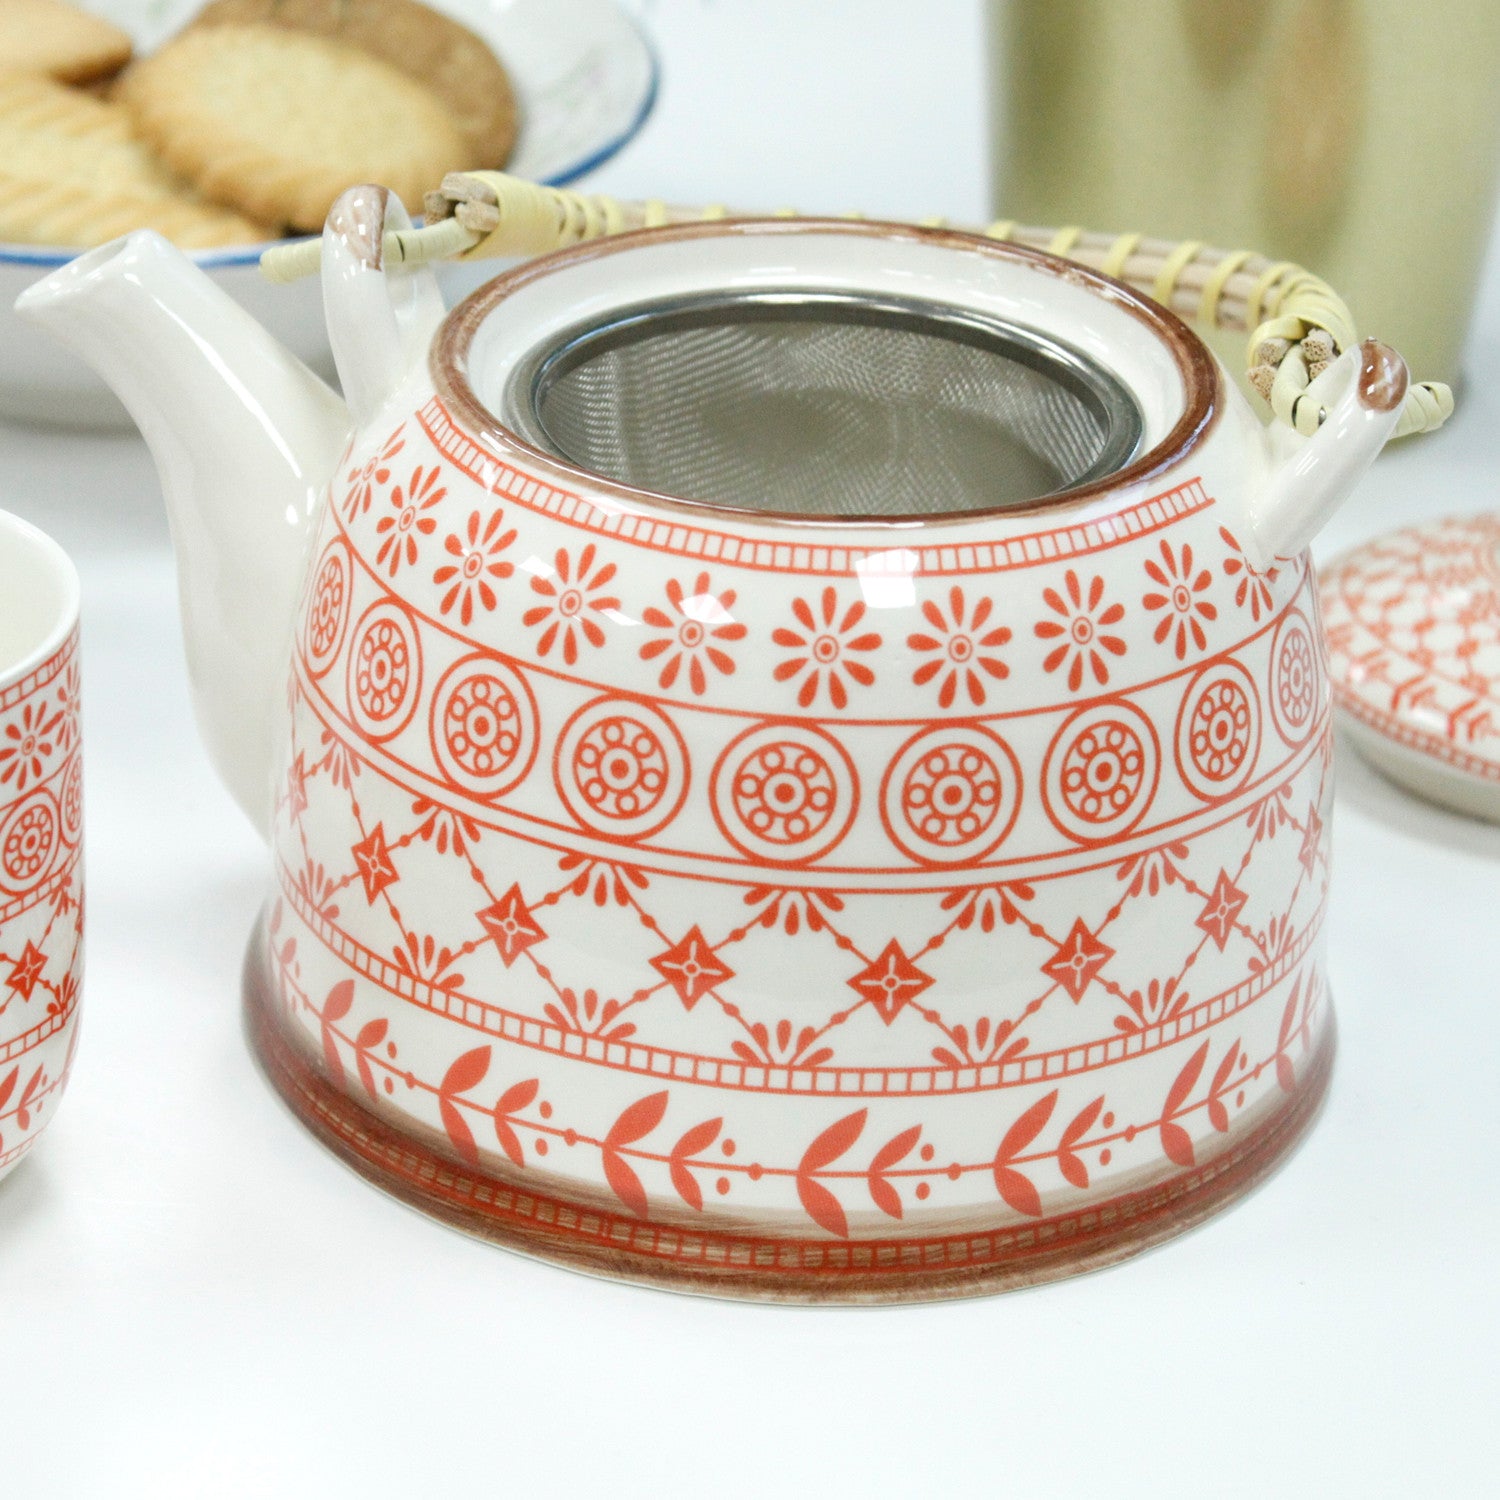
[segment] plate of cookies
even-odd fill
[[[496,166],[543,183],[567,183],[608,158],[640,128],[654,103],[658,68],[642,31],[612,0],[0,0],[0,416],[81,426],[128,425],[123,409],[82,364],[36,337],[9,310],[24,286],[86,249],[137,229],[155,229],[191,254],[238,300],[316,369],[330,370],[316,285],[274,289],[261,278],[257,262],[269,242],[318,232],[333,198],[353,182],[381,181],[420,215],[423,195],[451,171]]]

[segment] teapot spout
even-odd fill
[[[24,292],[15,306],[21,315],[46,328],[88,361],[125,403],[152,451],[164,492],[176,556],[186,654],[199,728],[220,778],[263,836],[268,830],[272,805],[271,762],[289,649],[288,637],[308,531],[350,431],[350,415],[338,396],[264,330],[188,258],[154,233],[140,232],[79,257]]]

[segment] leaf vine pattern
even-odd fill
[[[450,1065],[441,1083],[438,1095],[441,1119],[450,1140],[461,1156],[472,1165],[477,1165],[479,1158],[477,1143],[462,1111],[458,1108],[457,1099],[478,1085],[484,1078],[489,1068],[491,1048],[487,1044],[462,1054]]]
[[[818,1174],[840,1158],[855,1144],[863,1130],[868,1114],[868,1109],[860,1109],[832,1124],[819,1134],[806,1149],[798,1165],[796,1183],[799,1200],[810,1218],[829,1233],[841,1237],[848,1236],[847,1216],[839,1200],[818,1178]]]
[[[514,1118],[534,1101],[540,1088],[540,1079],[531,1078],[512,1085],[500,1095],[494,1108],[493,1121],[498,1142],[508,1159],[518,1168],[526,1165],[524,1153],[514,1123]]]
[[[1054,1089],[1031,1105],[1010,1127],[1002,1138],[993,1163],[993,1172],[997,1191],[1002,1199],[1017,1212],[1038,1218],[1043,1213],[1040,1197],[1032,1180],[1015,1166],[1017,1159],[1035,1139],[1049,1120],[1058,1100],[1058,1091]]]
[[[835,1240],[851,1238],[852,1189],[862,1187],[870,1209],[887,1220],[905,1220],[911,1195],[924,1200],[930,1181],[981,1169],[938,1160],[920,1122],[910,1124],[860,1153],[871,1123],[868,1105],[844,1114],[815,1134],[793,1166],[734,1165],[722,1115],[680,1124],[661,1143],[653,1140],[667,1125],[673,1094],[668,1088],[648,1092],[622,1108],[597,1140],[553,1121],[536,1076],[509,1083],[489,1105],[474,1096],[491,1072],[492,1048],[485,1044],[459,1054],[431,1089],[444,1131],[456,1154],[471,1167],[482,1167],[470,1115],[488,1116],[500,1154],[515,1169],[531,1165],[522,1138],[535,1132],[542,1153],[549,1135],[598,1150],[604,1180],[620,1204],[636,1219],[650,1220],[654,1205],[642,1171],[663,1172],[676,1199],[694,1212],[705,1211],[704,1173],[716,1174],[720,1193],[727,1191],[726,1171],[789,1176],[806,1217]],[[1273,1053],[1256,1067],[1235,1038],[1210,1069],[1213,1038],[1202,1039],[1178,1069],[1155,1119],[1121,1125],[1101,1092],[1067,1117],[1059,1117],[1060,1090],[1054,1086],[1020,1110],[1001,1133],[987,1170],[999,1201],[1024,1220],[1039,1220],[1047,1213],[1041,1175],[1054,1170],[1059,1183],[1081,1191],[1091,1186],[1091,1158],[1107,1163],[1113,1145],[1154,1129],[1164,1158],[1180,1169],[1201,1165],[1186,1119],[1201,1111],[1211,1131],[1227,1135],[1238,1092],[1262,1066],[1271,1065],[1283,1091],[1297,1089],[1293,1049],[1310,1047],[1318,990],[1301,972],[1291,986]],[[317,1013],[328,1069],[343,1078],[342,1050],[351,1051],[365,1093],[377,1097],[377,1070],[398,1071],[385,1017],[368,1019],[352,1036],[339,1028],[356,1001],[352,980],[333,985]],[[17,1082],[17,1069],[0,1080],[0,1119]],[[289,941],[280,951],[285,967],[295,962],[295,944]]]
[[[667,1090],[641,1098],[621,1112],[605,1137],[601,1147],[604,1175],[610,1187],[630,1211],[643,1220],[649,1217],[648,1201],[644,1186],[620,1149],[639,1140],[653,1132],[664,1115],[668,1099]]]

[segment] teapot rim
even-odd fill
[[[876,220],[758,218],[696,222],[633,230],[578,244],[521,263],[480,286],[447,314],[432,341],[427,364],[436,393],[452,420],[489,451],[514,454],[557,485],[644,511],[659,510],[701,522],[714,517],[747,525],[804,530],[882,529],[899,531],[1034,517],[1081,506],[1156,477],[1174,468],[1203,442],[1218,423],[1223,407],[1220,367],[1205,344],[1177,314],[1118,280],[1047,253],[965,231]],[[1183,409],[1164,437],[1121,468],[1028,501],[953,512],[824,516],[691,498],[636,486],[582,467],[528,439],[481,401],[469,377],[469,352],[483,324],[501,303],[524,288],[575,265],[654,244],[726,237],[811,234],[893,239],[987,255],[1057,277],[1094,294],[1144,325],[1171,357],[1183,389]]]

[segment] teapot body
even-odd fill
[[[1244,526],[1265,462],[1252,425],[1203,351],[1167,341],[1141,461],[1071,495],[987,515],[833,523],[683,504],[594,479],[522,441],[485,413],[484,342],[541,270],[512,273],[451,315],[432,352],[349,446],[317,521],[294,636],[273,828],[275,891],[250,958],[256,1034],[273,1076],[312,1127],[389,1188],[492,1238],[596,1270],[728,1294],[845,1300],[947,1295],[1040,1279],[1129,1254],[1178,1230],[1245,1189],[1291,1147],[1322,1093],[1334,1034],[1323,960],[1331,786],[1327,674],[1307,556],[1265,561]],[[593,253],[567,306],[587,304]]]

